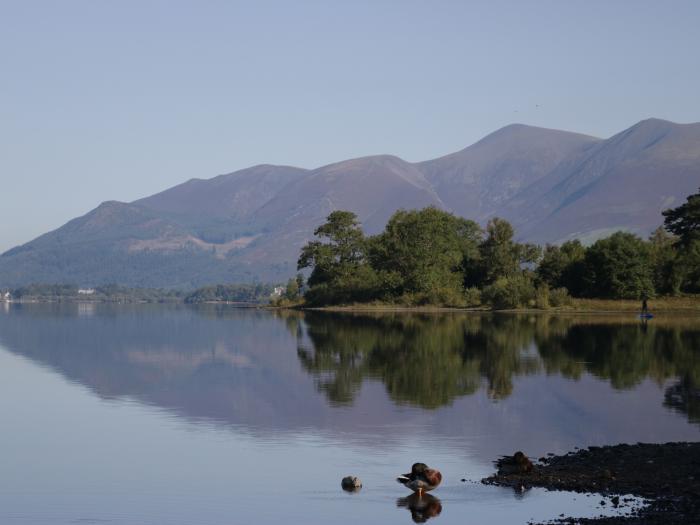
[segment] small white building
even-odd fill
[[[11,293],[8,291],[3,291],[5,292],[0,292],[0,301],[6,302],[10,302],[12,299]]]
[[[78,294],[81,295],[92,295],[95,293],[95,289],[91,288],[85,288],[87,289],[80,288],[82,289],[78,289]]]
[[[271,297],[280,297],[285,293],[286,289],[286,287],[275,287],[271,295],[273,296]]]

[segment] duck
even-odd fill
[[[420,496],[425,492],[435,489],[442,482],[442,475],[439,470],[429,467],[423,463],[414,463],[411,468],[411,472],[397,477],[397,481],[416,493]]]
[[[512,456],[504,456],[495,462],[498,469],[498,475],[524,474],[529,473],[533,470],[533,464],[523,452],[518,451]]]

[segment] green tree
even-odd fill
[[[295,278],[290,278],[287,283],[285,290],[285,298],[291,301],[296,301],[299,297],[299,291],[300,291],[298,283]]]
[[[675,246],[677,238],[666,231],[663,227],[659,227],[649,236],[650,256],[655,290],[659,293],[677,295],[680,291],[683,279],[678,257],[678,252]]]
[[[584,263],[584,283],[586,296],[625,299],[637,299],[646,294],[651,295],[654,291],[652,276],[649,246],[641,239],[635,235],[625,232],[617,232],[609,237],[597,241],[587,250]]]
[[[586,250],[578,239],[566,242],[560,246],[552,245],[546,246],[541,260],[536,271],[538,281],[545,283],[552,288],[566,288],[572,295],[580,295],[584,262]]]
[[[677,277],[680,281],[683,292],[700,293],[700,241],[694,240],[688,246],[683,247],[679,250],[675,268],[677,272]]]
[[[303,290],[305,283],[304,277],[302,273],[297,273],[296,278],[295,277],[297,287],[300,292]]]
[[[670,232],[678,237],[681,244],[686,247],[695,241],[700,241],[700,190],[698,193],[688,196],[686,202],[677,208],[669,209],[663,212],[665,228]]]
[[[349,276],[364,260],[365,238],[355,214],[347,211],[334,211],[327,217],[327,221],[314,231],[314,235],[325,239],[325,241],[312,241],[303,247],[298,262],[298,269],[313,268],[309,281],[309,285],[325,283],[334,279]]]
[[[433,207],[429,207],[421,210],[399,210],[389,220],[383,233],[373,238],[370,250],[370,258],[373,267],[385,277],[386,292],[393,295],[409,294],[418,294],[427,302],[439,302],[451,293],[462,294],[464,265],[478,256],[478,245],[481,235],[481,230],[475,222],[464,219]]]
[[[508,221],[498,218],[492,218],[486,227],[487,237],[480,246],[481,278],[488,284],[492,283],[501,278],[508,278],[520,273],[524,264],[535,263],[541,255],[541,251],[538,246],[531,244],[522,244],[514,242],[514,229]]]
[[[313,268],[307,283],[311,286],[305,297],[311,304],[327,304],[371,300],[376,294],[377,282],[376,275],[368,263],[366,255],[367,242],[355,214],[347,211],[334,211],[327,218],[327,222],[316,229],[314,234],[324,241],[312,241],[303,247],[298,261],[298,269]]]
[[[677,236],[678,240],[676,244],[676,256],[673,266],[674,283],[680,291],[695,292],[700,292],[700,192],[687,197],[687,201],[679,207],[662,212],[665,217],[664,225],[667,230]]]

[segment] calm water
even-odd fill
[[[533,490],[521,494],[472,482],[493,472],[492,459],[519,449],[534,457],[584,446],[638,441],[699,440],[700,404],[695,390],[700,384],[700,317],[660,316],[643,326],[632,316],[563,317],[459,314],[451,315],[352,315],[277,313],[214,307],[81,305],[0,305],[0,524],[112,523],[117,524],[354,523],[405,523],[433,517],[432,523],[518,523],[567,515],[596,516],[598,498]],[[419,509],[394,478],[419,460],[441,469],[445,481]],[[365,487],[357,494],[344,494],[339,485],[342,475],[361,476]]]

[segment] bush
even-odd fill
[[[434,291],[433,296],[434,301],[433,304],[449,307],[462,307],[466,306],[465,300],[465,296],[459,288],[442,287]]]
[[[482,293],[482,297],[485,302],[491,305],[493,309],[509,309],[523,307],[534,306],[535,290],[533,282],[527,275],[519,274],[513,276],[500,278],[495,281],[492,285],[485,287]]]
[[[409,306],[431,306],[454,307],[458,308],[467,306],[466,297],[460,290],[447,287],[441,287],[436,289],[425,292],[404,292],[398,299],[398,303]]]
[[[567,306],[571,304],[571,297],[567,289],[563,287],[559,287],[561,288],[556,288],[550,291],[549,295],[549,299],[550,305],[554,307]]]
[[[464,294],[466,307],[476,307],[481,305],[482,301],[482,293],[480,289],[475,287],[470,287],[465,290]]]

